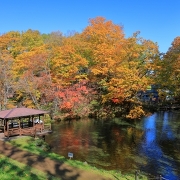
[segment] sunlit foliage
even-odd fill
[[[24,32],[10,32],[0,36],[0,61],[1,65],[0,70],[1,71],[0,80],[1,96],[0,100],[2,110],[8,108],[8,104],[19,106],[25,106],[38,108],[43,107],[49,108],[55,113],[62,112],[63,109],[68,109],[69,112],[76,114],[93,114],[97,117],[102,118],[111,118],[117,116],[117,114],[130,119],[137,119],[145,115],[142,104],[137,94],[146,90],[147,86],[156,83],[157,78],[160,74],[160,70],[163,69],[159,56],[158,46],[154,42],[141,38],[139,32],[135,32],[131,37],[126,38],[123,27],[115,24],[111,21],[109,21],[102,17],[98,17],[89,20],[89,25],[80,33],[72,33],[65,37],[60,31],[42,35],[39,31],[30,29]],[[11,89],[11,99],[8,97]],[[174,73],[178,74],[178,69]],[[175,65],[170,68],[175,68]]]
[[[178,99],[180,99],[180,85],[179,87],[180,81],[180,37],[176,37],[173,41],[171,45],[171,46],[167,52],[163,57],[160,65],[161,69],[159,72],[158,81],[158,82],[161,86],[161,94],[164,93],[164,96],[162,97],[166,97],[168,95],[172,95],[176,97]]]

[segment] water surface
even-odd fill
[[[162,174],[166,178],[170,180],[176,180],[180,179],[180,112],[159,112],[161,113],[156,113],[151,116],[145,118],[133,125],[124,122],[118,119],[107,121],[88,119],[84,119],[76,121],[62,122],[53,124],[53,133],[47,136],[46,141],[52,146],[52,151],[68,158],[68,152],[73,153],[73,159],[86,162],[96,167],[108,170],[116,170],[124,173],[135,172],[135,170],[139,170],[156,175]]]

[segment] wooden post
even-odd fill
[[[42,136],[44,143],[45,141],[45,135]]]
[[[21,125],[22,123],[22,130],[24,127],[24,123],[22,118]]]
[[[19,118],[18,122],[19,126],[19,135],[21,136],[22,135],[21,128],[21,123]]]
[[[4,126],[4,136],[5,138],[5,134],[6,128],[4,124]]]
[[[33,129],[35,125],[34,121],[34,117],[32,118],[33,124]]]
[[[135,180],[138,180],[138,171],[135,171]]]
[[[51,131],[51,124],[50,122],[50,126],[49,130]]]
[[[34,127],[33,126],[34,130],[34,140],[36,137],[36,128]]]
[[[43,127],[42,127],[44,131],[44,114],[42,118],[43,123]]]
[[[9,139],[9,124],[8,119],[6,124],[7,126],[7,136]]]

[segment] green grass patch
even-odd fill
[[[45,173],[25,165],[24,164],[6,157],[2,155],[0,155],[0,179],[5,180],[11,180],[9,179],[16,180],[46,180],[44,179],[53,180],[60,180],[56,178],[48,175]]]

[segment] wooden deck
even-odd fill
[[[21,136],[22,135],[34,136],[39,135],[45,135],[52,132],[50,123],[49,125],[44,125],[43,123],[41,124],[37,124],[33,127],[24,127],[26,128],[17,127],[11,128],[7,130],[4,130],[4,135],[5,137],[9,137],[19,135]]]
[[[160,106],[159,109],[161,111],[176,110],[180,110],[180,105],[178,104],[174,104],[170,105]]]
[[[15,136],[28,135],[32,136],[36,136],[36,134],[41,134],[41,133],[45,134],[51,132],[51,124],[45,125],[44,118],[45,114],[47,114],[50,112],[46,111],[22,107],[23,108],[14,108],[6,110],[0,111],[0,133],[3,133],[5,137]]]

